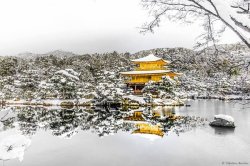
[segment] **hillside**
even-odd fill
[[[111,94],[120,95],[124,92],[124,86],[123,81],[119,74],[120,71],[126,71],[134,69],[130,60],[152,53],[158,56],[171,61],[169,66],[173,71],[177,71],[184,74],[179,78],[180,84],[176,90],[177,94],[183,94],[191,96],[199,96],[242,95],[240,94],[248,95],[250,91],[249,73],[250,55],[250,50],[243,45],[238,44],[230,45],[217,45],[218,53],[212,48],[208,48],[204,50],[198,51],[182,48],[161,48],[141,51],[134,54],[112,52],[114,53],[76,55],[70,52],[56,51],[45,54],[37,54],[27,53],[17,56],[0,57],[0,96],[5,99],[16,98],[53,98],[62,97],[62,93],[65,98],[83,97],[91,94],[102,96],[107,96]],[[79,79],[74,79],[76,77]]]

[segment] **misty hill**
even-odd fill
[[[47,53],[41,54],[39,54],[28,52],[19,53],[18,55],[14,55],[14,57],[16,57],[26,59],[30,59],[38,57],[44,57],[52,55],[56,57],[70,57],[78,55],[71,52],[60,50],[55,50]]]

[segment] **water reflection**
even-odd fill
[[[206,120],[200,117],[180,116],[175,114],[175,109],[172,107],[157,107],[153,108],[147,107],[133,110],[129,109],[125,111],[121,111],[117,109],[109,109],[109,112],[105,109],[99,108],[60,108],[30,107],[8,107],[3,109],[2,109],[0,118],[1,124],[1,130],[7,130],[15,127],[24,135],[34,135],[38,129],[51,130],[53,135],[65,138],[70,138],[80,130],[90,130],[100,136],[110,135],[116,133],[120,130],[125,132],[131,131],[132,133],[140,131],[145,134],[146,130],[150,134],[154,134],[162,136],[167,132],[172,131],[177,132],[181,132],[189,130],[193,127],[205,125]]]
[[[103,136],[112,135],[119,131],[126,132],[133,134],[139,134],[146,136],[162,137],[170,132],[173,132],[177,134],[190,130],[195,127],[202,126],[206,123],[205,119],[199,117],[181,116],[175,114],[175,108],[171,107],[160,107],[150,108],[150,107],[134,109],[121,109],[113,108],[115,109],[91,108],[64,108],[42,107],[32,107],[10,107],[2,108],[0,112],[0,140],[1,138],[0,147],[0,159],[5,160],[16,158],[22,159],[24,152],[29,145],[32,137],[34,135],[40,130],[51,131],[53,135],[62,138],[69,139],[71,138],[80,131],[84,131],[88,130],[96,134],[101,137]],[[14,129],[20,136],[14,136],[9,139],[2,139],[5,132],[10,132]],[[18,154],[20,155],[9,155],[12,153]],[[17,148],[13,148],[15,144]],[[14,149],[18,149],[16,153]]]
[[[236,128],[227,128],[217,127],[213,127],[214,131],[215,134],[218,135],[224,135],[233,134],[235,129]]]

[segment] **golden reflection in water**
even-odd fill
[[[163,137],[164,135],[164,133],[162,129],[163,127],[160,123],[156,124],[156,125],[148,123],[144,117],[147,116],[157,119],[158,118],[168,118],[172,120],[176,119],[175,113],[174,111],[174,107],[166,106],[165,107],[159,106],[160,107],[148,108],[147,108],[143,110],[136,110],[132,112],[132,115],[125,117],[124,120],[132,123],[136,123],[136,130],[135,130],[131,133],[136,134],[152,134],[157,135]]]
[[[149,134],[153,134],[163,137],[164,133],[161,128],[163,126],[159,125],[154,125],[146,123],[140,123],[136,124],[137,129],[131,133],[135,134],[133,133]]]

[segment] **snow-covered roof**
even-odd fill
[[[234,118],[228,115],[220,114],[213,116],[217,119],[223,119],[230,122],[234,122]]]
[[[133,74],[131,75],[142,74],[158,74],[167,73],[171,71],[169,70],[152,70],[148,71],[135,71],[121,72],[119,73],[126,75]]]
[[[137,59],[131,60],[133,62],[149,62],[163,60],[165,62],[169,63],[169,61],[164,60],[161,58],[154,56],[156,55],[150,54],[148,56]]]

